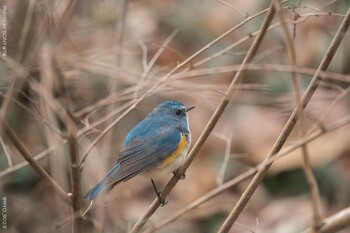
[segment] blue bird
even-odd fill
[[[100,181],[85,195],[85,199],[88,198],[92,201],[104,190],[111,191],[117,184],[128,180],[140,174],[150,178],[158,199],[162,205],[166,204],[165,200],[161,200],[160,195],[154,183],[154,178],[163,176],[172,172],[176,175],[176,171],[183,163],[187,155],[191,140],[191,135],[189,127],[188,112],[195,107],[187,107],[176,101],[172,100],[170,101],[165,101],[156,106],[151,113],[134,127],[128,134],[124,142],[117,161],[113,168],[108,172],[104,178]],[[182,179],[185,177],[177,177]]]

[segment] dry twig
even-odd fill
[[[320,65],[317,70],[313,78],[304,94],[302,98],[301,105],[303,109],[304,109],[310,100],[320,83],[319,72],[327,69],[345,34],[349,26],[350,22],[350,9],[349,9],[338,30],[331,44],[322,60]],[[221,233],[228,232],[250,199],[256,189],[261,182],[263,178],[266,174],[270,166],[266,166],[259,170],[250,183],[233,209],[230,213],[228,217],[223,224],[219,231]],[[265,160],[265,161],[275,154],[279,152],[290,134],[296,123],[298,119],[297,109],[295,109],[290,117],[281,133],[273,147]]]
[[[26,147],[21,141],[14,131],[8,124],[7,122],[4,122],[5,129],[9,139],[10,139],[12,143],[17,149],[21,154],[23,157],[35,171],[35,172],[50,183],[64,201],[69,203],[70,199],[68,195],[60,186],[42,167],[36,160],[34,160],[29,151]]]
[[[324,219],[323,225],[318,229],[318,233],[332,233],[337,232],[349,226],[350,226],[350,207],[348,207],[344,209],[329,217]],[[307,230],[302,233],[313,233],[315,229],[311,228]]]
[[[292,69],[292,78],[295,96],[296,102],[296,106],[299,122],[298,134],[300,138],[303,138],[305,134],[305,128],[304,123],[303,110],[301,104],[300,84],[298,75],[296,71],[297,66],[295,50],[292,38],[289,32],[280,4],[279,0],[274,0],[274,6],[276,9],[282,27],[286,45],[287,47],[288,59]],[[301,148],[303,157],[303,168],[310,191],[311,200],[313,213],[313,223],[315,230],[321,226],[322,222],[321,205],[321,201],[318,187],[316,179],[313,173],[309,159],[309,154],[305,143]]]

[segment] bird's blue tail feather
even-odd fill
[[[84,199],[89,198],[92,202],[106,187],[106,183],[108,178],[111,176],[119,169],[120,165],[118,162],[107,174],[104,178],[100,181],[89,191],[88,191],[84,197]]]

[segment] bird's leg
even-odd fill
[[[173,172],[174,176],[178,179],[181,180],[179,179],[184,180],[186,176],[185,174],[180,174],[182,175],[178,174],[178,170],[177,170]]]
[[[158,191],[156,187],[155,183],[153,179],[151,179],[152,184],[157,196],[159,202],[161,206],[163,206],[167,204],[168,202],[164,199],[163,201],[161,198],[161,192]]]

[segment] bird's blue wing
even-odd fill
[[[108,178],[107,182],[108,190],[112,189],[114,185],[118,184],[120,182],[125,181],[139,174],[162,161],[169,155],[174,152],[177,148],[181,140],[182,134],[181,130],[176,127],[166,128],[168,127],[159,127],[158,130],[154,130],[150,133],[140,134],[139,137],[134,137],[122,150],[119,155],[118,163],[120,164],[120,168],[118,170],[115,174]]]

